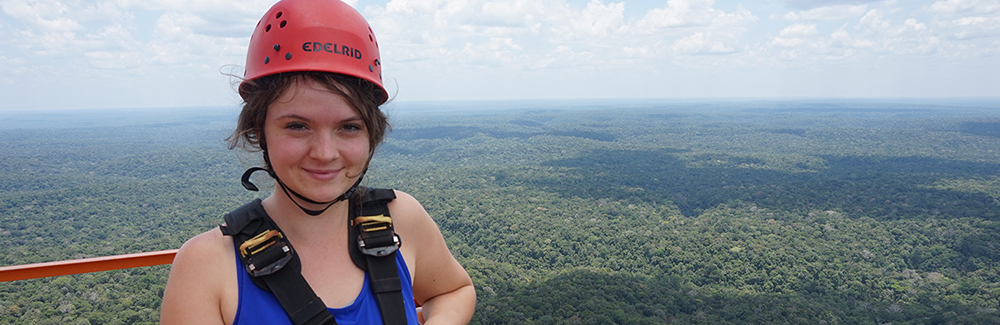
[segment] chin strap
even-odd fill
[[[333,200],[325,202],[319,202],[308,198],[288,188],[277,176],[272,170],[261,167],[252,167],[245,171],[241,178],[241,182],[244,188],[250,191],[257,191],[260,189],[250,181],[250,177],[254,172],[261,171],[266,171],[268,175],[275,179],[283,191],[290,200],[305,213],[312,216],[320,215],[336,203],[347,199],[351,197],[357,189],[361,182],[367,170],[363,171],[356,182],[343,194]],[[307,209],[297,202],[293,197],[294,197],[311,204],[322,205],[327,205],[319,210],[315,210]]]

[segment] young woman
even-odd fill
[[[246,178],[255,171],[265,171],[275,179],[276,190],[264,200],[256,200],[226,215],[226,224],[190,239],[177,253],[163,297],[161,324],[328,324],[327,313],[339,324],[382,324],[385,310],[403,309],[406,324],[418,323],[414,302],[421,304],[424,324],[465,324],[472,318],[476,296],[470,277],[450,253],[435,222],[412,196],[398,191],[369,189],[359,185],[373,154],[388,126],[385,115],[377,108],[389,98],[382,84],[378,45],[366,21],[353,8],[336,0],[284,0],[274,5],[258,23],[250,42],[245,79],[238,90],[245,101],[236,130],[230,140],[231,146],[262,152],[264,167],[247,170],[244,186],[256,189]],[[362,201],[379,192],[389,217],[363,214]],[[389,244],[375,244],[375,234],[389,234]],[[391,305],[403,308],[382,307],[384,294]],[[285,283],[304,280],[306,288]],[[372,275],[387,270],[390,276]]]

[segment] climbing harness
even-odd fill
[[[295,325],[337,324],[325,305],[301,275],[301,263],[292,245],[262,207],[260,199],[256,199],[224,215],[225,225],[219,226],[223,234],[232,237],[246,271],[257,286],[266,291],[272,292]],[[387,204],[396,197],[392,189],[371,189],[362,187],[357,190],[362,194],[353,196],[349,199],[348,226],[348,247],[353,263],[368,274],[371,289],[377,300],[384,324],[407,324],[402,292],[402,281],[398,273],[396,258],[401,242],[393,227]]]

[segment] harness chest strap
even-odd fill
[[[240,248],[240,258],[254,283],[262,289],[273,293],[295,325],[337,324],[324,304],[301,275],[301,263],[293,248],[263,209],[258,199],[224,215],[226,225],[220,227],[224,235],[232,236],[236,246]],[[386,204],[396,197],[391,189],[365,189],[362,201],[350,200],[348,245],[353,263],[368,273],[372,290],[376,297],[384,324],[407,324],[402,292],[402,285],[397,271],[396,256],[400,243],[398,236],[394,233]]]
[[[399,238],[394,232],[387,204],[397,197],[392,189],[375,189],[366,191],[361,204],[350,204],[348,236],[349,240],[357,240],[356,244],[349,242],[348,246],[354,263],[368,272],[371,283],[371,287],[376,297],[384,324],[407,324],[402,292],[402,286],[397,266],[396,255],[401,244]]]

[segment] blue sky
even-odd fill
[[[753,98],[960,97],[1000,97],[1000,0],[883,1],[805,0],[713,1],[709,0],[620,1],[596,0],[347,0],[369,19],[382,47],[384,76],[396,101],[572,98]],[[273,1],[227,0],[0,0],[0,110],[23,109],[106,108],[238,105],[231,75],[241,75],[250,31]]]

